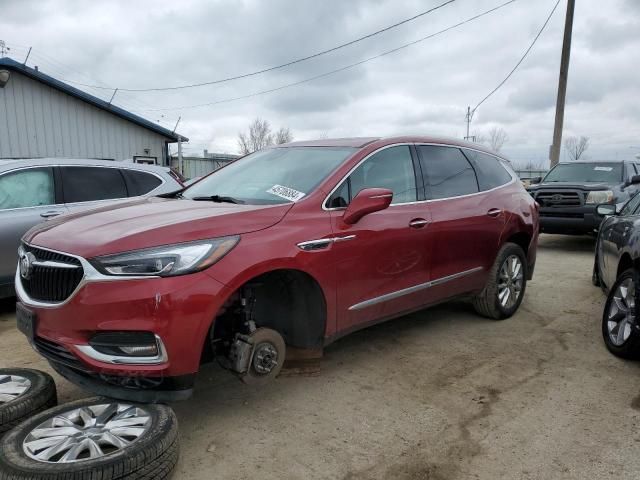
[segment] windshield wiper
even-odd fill
[[[245,202],[230,196],[211,195],[213,196],[198,196],[191,198],[191,200],[198,201],[210,201],[218,203],[244,204]]]

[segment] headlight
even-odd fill
[[[613,192],[609,190],[605,191],[592,191],[588,193],[586,200],[586,204],[592,204],[613,203]]]
[[[230,251],[240,240],[240,236],[228,236],[214,239],[150,248],[119,254],[96,257],[90,261],[102,274],[121,276],[172,276],[190,273],[204,269],[214,264]]]

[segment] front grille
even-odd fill
[[[579,192],[573,191],[540,191],[535,197],[536,201],[542,206],[561,207],[566,207],[581,206],[583,198]]]
[[[84,273],[82,266],[79,260],[70,256],[54,252],[23,244],[24,250],[33,254],[38,262],[45,262],[47,261],[65,264],[75,268],[63,268],[56,266],[32,265],[32,269],[28,279],[21,277],[21,282],[24,289],[31,299],[46,302],[62,302],[68,298],[76,289],[83,277]]]
[[[37,351],[46,358],[54,362],[59,363],[71,368],[82,371],[86,371],[87,370],[75,355],[65,347],[52,341],[39,337],[35,337],[34,341],[34,345]]]
[[[558,212],[560,213],[547,211],[545,212],[540,212],[540,217],[561,218],[574,218],[583,219],[584,215],[581,213],[568,213]]]

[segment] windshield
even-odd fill
[[[548,173],[542,182],[554,182],[601,183],[619,183],[622,179],[622,164],[612,163],[603,163],[599,164],[595,163],[585,163],[559,164]]]
[[[215,172],[182,192],[183,197],[189,199],[208,197],[231,197],[240,203],[257,204],[280,204],[297,201],[312,192],[314,188],[350,155],[358,149],[353,148],[313,147],[287,147],[262,150],[249,155]]]

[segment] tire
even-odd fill
[[[57,397],[56,388],[53,378],[48,374],[37,370],[16,368],[1,368],[0,373],[0,436],[19,423],[37,413],[57,405]]]
[[[174,413],[168,406],[157,404],[137,404],[96,397],[68,403],[43,412],[20,424],[5,435],[0,453],[0,480],[85,480],[96,479],[105,480],[138,479],[159,480],[168,479],[177,462],[179,453],[177,420]],[[55,452],[56,444],[45,445],[34,443],[39,438],[51,438],[55,435],[51,429],[47,435],[31,433],[39,428],[60,428],[62,425],[67,431],[57,431],[55,441],[62,439],[68,442],[65,448],[60,448]],[[88,458],[92,445],[95,458]],[[118,442],[123,438],[130,443],[125,444]],[[35,459],[34,455],[41,455],[41,460]],[[100,445],[98,451],[94,444]]]
[[[594,264],[592,274],[592,284],[597,287],[601,287],[602,286],[598,267],[598,258],[597,253],[594,260]]]
[[[527,278],[527,266],[525,254],[521,247],[513,243],[505,243],[499,251],[492,267],[489,272],[487,283],[481,293],[473,298],[473,305],[477,313],[485,317],[497,320],[509,318],[518,310],[525,293]],[[510,273],[511,263],[507,266],[506,261],[512,262],[514,258],[519,262],[520,270],[508,283],[502,283],[501,276],[506,268]],[[505,287],[509,290],[506,303],[500,298],[503,293]],[[513,295],[515,295],[515,302],[512,303]],[[506,285],[503,289],[501,285]]]
[[[621,274],[611,288],[604,308],[602,320],[602,331],[604,342],[608,350],[617,357],[628,359],[636,359],[640,357],[640,331],[637,325],[637,318],[635,304],[635,291],[633,279],[633,269],[628,269]],[[627,294],[623,294],[625,289]]]

